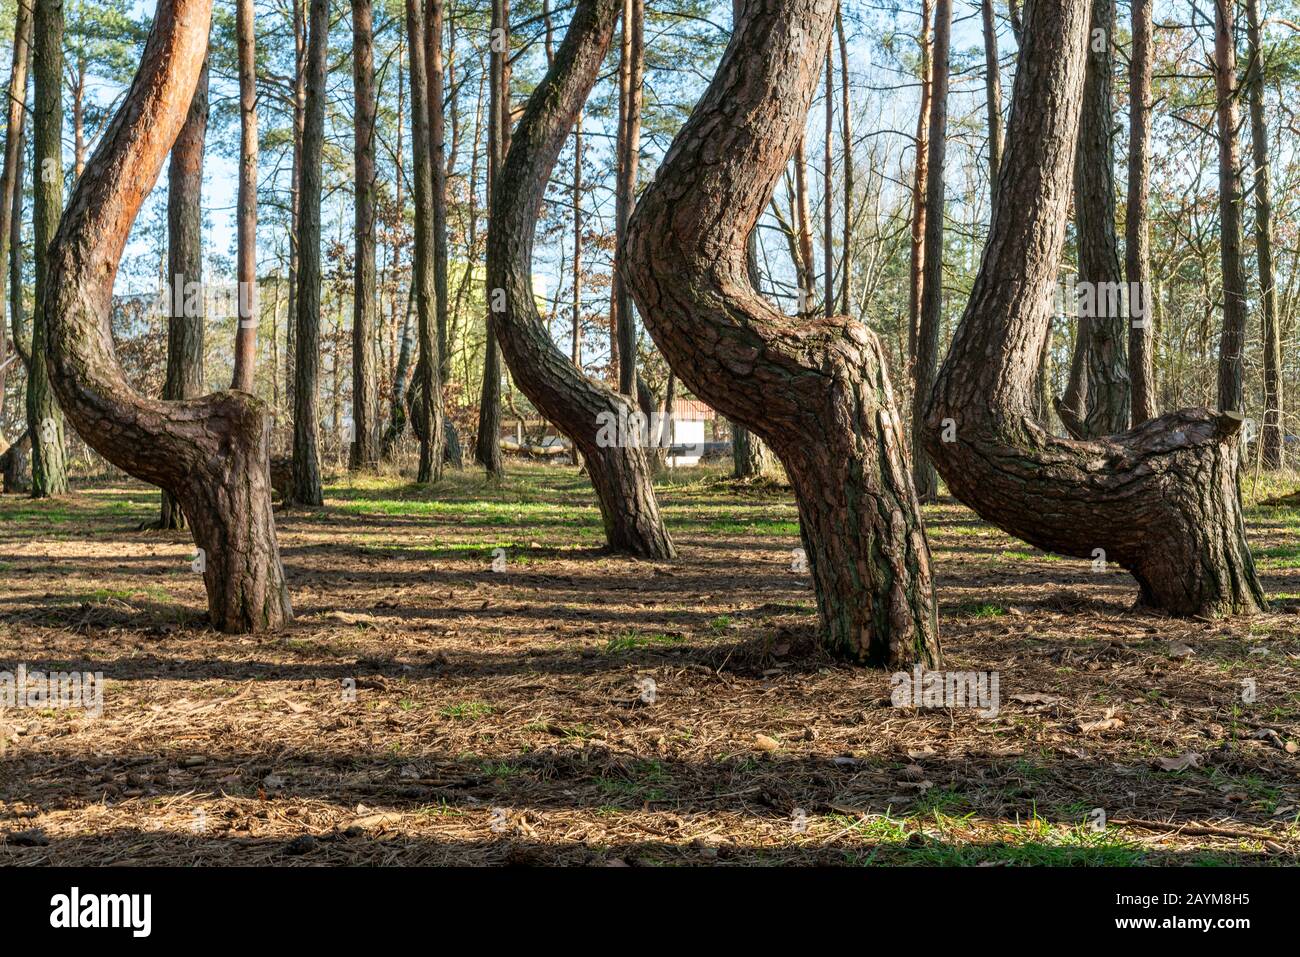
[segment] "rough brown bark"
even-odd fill
[[[444,430],[439,343],[436,313],[438,309],[435,273],[435,236],[433,210],[434,157],[431,148],[428,72],[425,59],[427,34],[422,0],[406,0],[406,11],[411,74],[412,144],[415,220],[412,294],[416,302],[417,354],[415,376],[417,401],[413,406],[413,426],[420,443],[420,451],[417,482],[426,483],[440,480],[444,464]]]
[[[1152,0],[1132,0],[1132,27],[1133,46],[1130,62],[1130,127],[1125,241],[1126,279],[1129,285],[1128,336],[1131,413],[1133,425],[1139,425],[1157,416],[1154,361],[1154,319],[1152,313],[1150,258],[1149,200],[1152,91]],[[1134,301],[1135,291],[1142,297],[1140,302]]]
[[[1067,403],[1072,412],[1080,416],[1080,437],[1090,438],[1120,432],[1129,427],[1129,381],[1126,364],[1128,314],[1106,290],[1119,289],[1123,278],[1119,257],[1116,226],[1111,47],[1115,21],[1115,0],[1093,0],[1088,45],[1088,53],[1074,175],[1075,202],[1080,284],[1091,284],[1093,304],[1107,303],[1094,316],[1080,316],[1077,340],[1083,351],[1080,362],[1072,365],[1072,372],[1083,375],[1087,384],[1070,392],[1074,404]]]
[[[205,59],[212,0],[160,0],[135,80],[76,187],[50,251],[50,292],[47,307],[50,329],[49,367],[62,405],[83,439],[108,459],[138,478],[169,490],[179,500],[205,558],[204,576],[212,624],[226,631],[259,631],[276,628],[290,619],[291,611],[274,533],[268,461],[271,418],[267,405],[248,393],[229,391],[173,403],[142,397],[128,385],[112,350],[110,318],[113,280],[132,223],[182,125]]]
[[[602,425],[629,421],[636,408],[627,398],[584,376],[552,343],[536,307],[532,283],[532,257],[535,227],[548,181],[564,141],[592,87],[612,37],[620,0],[580,0],[551,68],[531,97],[493,187],[488,243],[488,284],[490,295],[502,290],[501,309],[491,312],[491,321],[517,385],[547,419],[569,438],[582,455],[599,501],[609,549],[645,558],[664,559],[675,557],[674,545],[662,523],[644,450],[638,445],[602,442]]]
[[[620,68],[620,122],[618,140],[618,180],[616,194],[616,238],[612,293],[615,317],[614,325],[617,337],[617,380],[621,394],[630,397],[635,396],[637,373],[637,346],[636,325],[631,299],[622,276],[627,224],[634,202],[639,163],[644,64],[644,0],[624,0]]]
[[[943,252],[947,123],[947,97],[949,85],[952,0],[937,0],[934,12],[934,35],[930,83],[930,104],[927,141],[928,147],[923,273],[914,366],[913,423],[922,420],[937,366],[943,303]],[[917,496],[922,503],[932,503],[938,498],[938,476],[926,453],[919,431],[914,426],[912,440],[912,474]]]
[[[749,0],[712,82],[677,137],[634,213],[629,228],[628,281],[650,333],[683,384],[703,401],[762,437],[782,461],[794,487],[826,645],[839,654],[858,661],[895,667],[917,662],[936,667],[940,659],[929,554],[881,347],[867,327],[847,318],[790,318],[778,313],[751,287],[745,243],[801,136],[835,18],[836,0]]]
[[[843,264],[841,269],[839,313],[850,315],[850,305],[852,264],[853,203],[855,197],[852,127],[848,48],[841,7],[836,14],[836,27],[841,67],[841,132],[843,172],[842,247]]]
[[[1001,82],[996,25],[993,0],[981,0],[981,9],[985,56],[986,109],[988,129],[988,165],[992,196],[996,198],[998,175],[1000,170],[1003,134],[1003,124],[1001,110]]]
[[[0,175],[0,303],[9,302],[13,297],[7,294],[10,259],[11,224],[20,214],[16,211],[15,196],[21,196],[19,171],[21,160],[32,34],[32,0],[17,0],[10,79],[7,91],[7,131],[2,171]],[[24,347],[20,340],[20,328],[15,313],[10,323],[17,351],[25,364]],[[0,330],[0,341],[6,340],[8,334],[7,330]],[[0,349],[0,361],[5,357]]]
[[[915,390],[915,368],[924,281],[926,188],[928,182],[929,138],[929,117],[932,99],[931,90],[931,62],[932,46],[930,32],[933,10],[933,0],[921,0],[921,23],[918,35],[920,96],[915,138],[915,158],[912,185],[908,352],[909,380]]]
[[[296,297],[294,375],[293,479],[290,500],[299,505],[318,506],[324,503],[320,472],[318,402],[321,289],[321,213],[324,118],[329,16],[329,0],[309,0],[308,15],[304,113],[298,205],[298,268]]]
[[[376,279],[376,100],[373,55],[373,13],[371,0],[352,0],[354,99],[354,144],[355,166],[354,203],[354,259],[352,353],[352,404],[353,438],[349,455],[349,470],[373,470],[378,464],[378,405],[374,343],[378,311]]]
[[[46,300],[52,290],[48,249],[57,229],[62,208],[63,186],[62,141],[62,63],[63,13],[62,0],[37,0],[34,12],[33,68],[35,91],[35,109],[33,125],[34,163],[34,246],[36,307],[32,318],[31,347],[26,402],[28,428],[32,438],[31,465],[31,496],[39,498],[63,494],[69,491],[64,442],[64,417],[53,391],[45,358],[52,340]]]
[[[162,398],[168,401],[194,398],[205,392],[204,354],[206,313],[202,287],[202,188],[205,145],[209,111],[208,86],[208,65],[206,60],[181,130],[172,148],[168,172],[168,327],[166,373]],[[159,528],[174,530],[185,528],[185,517],[176,499],[164,488],[161,497]]]
[[[1267,468],[1281,468],[1284,463],[1282,420],[1283,402],[1282,383],[1281,334],[1277,303],[1273,247],[1272,181],[1270,165],[1268,134],[1264,108],[1264,63],[1258,0],[1246,0],[1250,57],[1248,77],[1254,185],[1255,242],[1260,288],[1263,349],[1264,411],[1260,440],[1262,464]]]
[[[1241,206],[1242,202],[1238,130],[1240,125],[1237,88],[1235,39],[1235,0],[1215,0],[1215,73],[1219,171],[1220,241],[1224,309],[1219,351],[1218,402],[1221,411],[1240,411],[1244,409],[1244,351],[1247,308],[1242,246]]]
[[[510,115],[509,0],[491,0],[490,102],[489,111],[488,183],[489,202],[498,180],[501,167],[509,145],[511,121]],[[501,403],[501,356],[489,307],[486,324],[484,370],[480,399],[478,431],[476,439],[476,459],[491,478],[505,475],[500,443]],[[487,290],[490,299],[491,285]]]
[[[306,9],[308,0],[291,0],[293,7],[293,21],[295,52],[295,62],[293,104],[293,121],[288,280],[288,299],[285,352],[285,380],[287,405],[292,415],[296,409],[296,359],[298,275],[302,165],[302,144],[305,125],[307,37]],[[400,158],[401,109],[399,85],[399,121],[398,154]]]
[[[1142,602],[1176,615],[1251,613],[1263,606],[1263,596],[1246,542],[1237,485],[1239,417],[1216,415],[1200,408],[1171,413],[1128,432],[1089,442],[1052,437],[1032,416],[1033,389],[1065,232],[1066,212],[1082,96],[1088,0],[1059,0],[1032,6],[1016,77],[1000,192],[980,270],[922,426],[928,448],[953,494],[990,522],[1040,548],[1081,558],[1102,558],[1129,570],[1138,581]]]
[[[240,101],[240,158],[237,203],[237,281],[239,312],[234,352],[233,389],[253,393],[256,362],[257,328],[259,317],[257,273],[257,197],[258,141],[256,103],[256,47],[253,0],[236,0],[236,28]]]
[[[448,157],[445,145],[446,127],[443,38],[446,0],[428,0],[426,9],[428,97],[432,175],[433,275],[435,296],[437,341],[439,364],[439,382],[445,386],[451,375],[449,312],[447,181],[455,156]],[[440,393],[438,398],[443,434],[442,457],[445,464],[458,468],[463,467],[463,451],[450,413]],[[449,44],[454,54],[454,36]]]

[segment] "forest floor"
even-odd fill
[[[947,669],[998,673],[997,716],[960,708],[893,708],[890,674],[844,665],[813,651],[816,617],[809,577],[794,570],[798,518],[789,492],[734,484],[708,468],[666,474],[658,487],[680,560],[653,563],[606,556],[591,487],[571,468],[513,464],[500,486],[467,471],[428,491],[396,479],[334,480],[322,509],[276,511],[297,621],[276,637],[227,637],[206,627],[204,591],[187,534],[136,530],[157,514],[157,493],[135,482],[89,483],[68,499],[36,503],[13,495],[0,500],[0,670],[103,672],[103,715],[76,709],[0,710],[0,864],[748,864],[1297,864],[1300,843],[1300,505],[1249,507],[1249,532],[1272,609],[1254,619],[1169,620],[1132,609],[1137,588],[1125,572],[1037,552],[950,503],[927,509]]]

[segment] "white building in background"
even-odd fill
[[[714,419],[715,412],[701,401],[689,399],[678,399],[674,401],[666,441],[660,440],[670,451],[665,460],[668,467],[689,467],[697,465],[704,453],[706,423]]]

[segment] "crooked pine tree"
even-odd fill
[[[160,0],[134,81],[76,186],[51,246],[46,316],[49,324],[48,365],[61,407],[85,441],[118,467],[171,493],[179,503],[204,554],[204,576],[211,622],[226,632],[274,630],[292,616],[274,529],[268,455],[272,417],[265,403],[246,392],[226,391],[179,401],[159,401],[136,393],[126,380],[113,350],[110,321],[113,283],[131,225],[156,180],[185,119],[207,50],[212,0]]]
[[[626,279],[651,335],[678,377],[700,398],[765,441],[783,463],[794,488],[826,646],[843,657],[880,666],[939,665],[940,655],[930,556],[880,342],[862,323],[843,317],[794,318],[781,314],[752,287],[747,261],[746,242],[803,132],[834,22],[837,0],[749,0],[743,7],[714,79],[675,140],[632,215],[627,238]]]

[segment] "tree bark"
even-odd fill
[[[1032,6],[1015,83],[1000,191],[981,267],[947,359],[939,373],[922,430],[932,457],[953,493],[986,520],[1044,550],[1119,564],[1137,578],[1143,603],[1179,616],[1255,612],[1264,602],[1245,537],[1237,483],[1239,417],[1191,409],[1165,415],[1128,432],[1093,441],[1059,440],[1032,418],[1033,387],[1062,249],[1083,86],[1089,0],[1059,0]]]
[[[491,0],[490,96],[489,115],[488,180],[489,205],[499,179],[501,167],[509,145],[511,121],[510,115],[509,0]],[[505,474],[500,445],[501,401],[501,383],[500,352],[491,313],[492,286],[488,286],[489,309],[486,319],[484,370],[480,399],[478,431],[476,442],[476,459],[491,478],[500,478]]]
[[[378,464],[378,406],[374,344],[378,312],[376,277],[376,99],[373,54],[373,12],[371,0],[352,0],[354,102],[354,154],[355,158],[353,315],[352,336],[352,406],[353,436],[349,456],[349,470],[354,471],[372,471]]]
[[[1235,0],[1215,0],[1215,71],[1219,169],[1220,244],[1224,305],[1223,321],[1219,349],[1218,404],[1221,411],[1241,411],[1244,407],[1244,354],[1246,315],[1245,277],[1242,256],[1241,191],[1238,131],[1240,123],[1237,96],[1235,37]]]
[[[1151,296],[1149,202],[1152,89],[1152,37],[1153,19],[1152,0],[1132,0],[1132,26],[1133,48],[1130,61],[1130,128],[1125,243],[1126,275],[1129,291],[1128,328],[1129,370],[1132,423],[1138,426],[1158,415],[1155,390],[1153,301]]]
[[[986,77],[986,107],[988,130],[988,165],[992,196],[995,200],[998,186],[998,178],[1001,162],[1003,131],[1001,108],[1001,81],[996,26],[993,0],[981,0],[981,8],[985,55]]]
[[[204,354],[206,313],[203,291],[202,247],[202,188],[205,145],[209,111],[208,86],[209,64],[205,61],[181,130],[172,148],[168,174],[168,296],[169,313],[166,372],[162,399],[170,401],[194,398],[205,392]],[[185,527],[185,516],[174,496],[164,488],[161,497],[159,528],[177,530]]]
[[[444,462],[444,435],[439,337],[436,314],[438,310],[435,272],[434,177],[435,158],[431,148],[430,119],[431,104],[428,93],[427,34],[422,0],[407,0],[406,7],[411,78],[412,149],[415,210],[415,242],[412,291],[415,298],[418,356],[415,368],[418,398],[413,408],[413,425],[421,444],[417,480],[421,483],[435,482],[441,478]]]
[[[619,155],[616,206],[616,241],[612,291],[616,314],[619,392],[628,397],[636,396],[637,362],[638,355],[635,315],[623,275],[627,223],[634,205],[639,163],[644,64],[644,0],[624,0],[620,82],[627,85],[621,96],[621,121],[618,141]]]
[[[11,309],[10,324],[15,350],[23,363],[27,363],[26,350],[21,333],[21,293],[15,301],[9,281],[11,226],[21,214],[21,182],[20,173],[23,144],[32,36],[32,0],[17,0],[11,73],[8,89],[7,130],[2,171],[0,175],[0,303],[19,302],[19,308]],[[7,338],[8,331],[0,328],[0,342]],[[4,358],[4,350],[0,348],[0,361]]]
[[[432,162],[433,272],[436,311],[437,353],[439,360],[438,380],[444,387],[451,377],[449,320],[448,241],[447,183],[451,164],[446,155],[445,138],[446,123],[443,43],[445,0],[428,0],[426,9],[428,98]],[[455,427],[440,391],[437,397],[443,433],[442,456],[444,464],[459,468],[463,467],[463,454]],[[451,45],[454,53],[454,37]]]
[[[826,645],[843,657],[880,666],[939,665],[940,657],[929,554],[881,346],[867,327],[850,319],[790,318],[776,312],[753,288],[748,276],[746,241],[801,137],[835,16],[836,0],[749,0],[712,82],[676,138],[630,220],[627,280],[651,334],[681,381],[703,401],[762,437],[783,462],[798,499],[803,540],[812,573]]]
[[[912,458],[913,482],[920,503],[934,503],[938,497],[938,479],[915,424],[923,419],[937,365],[943,304],[943,256],[947,114],[947,98],[949,83],[952,0],[937,0],[934,12],[934,37],[930,84],[928,147],[923,273],[914,370]]]
[[[111,302],[114,277],[132,223],[184,121],[206,56],[212,0],[160,0],[135,80],[76,187],[50,251],[49,362],[51,377],[68,417],[87,443],[120,468],[177,496],[205,558],[204,576],[212,625],[229,632],[274,630],[292,617],[274,532],[268,458],[271,418],[267,405],[249,393],[230,391],[169,403],[140,396],[128,385],[111,347]]]
[[[854,170],[848,48],[841,7],[836,14],[836,26],[841,66],[841,90],[843,186],[842,233],[842,261],[840,284],[840,314],[850,315],[852,260],[853,202],[855,193],[854,184]]]
[[[302,149],[306,110],[307,34],[306,11],[308,0],[289,0],[293,5],[295,56],[291,190],[291,225],[289,239],[288,295],[285,360],[286,401],[291,413],[296,409],[296,357],[298,277],[299,265],[300,210],[302,187]],[[400,121],[401,117],[399,88],[399,125],[398,152],[400,164]]]
[[[256,38],[253,7],[253,0],[236,0],[236,28],[240,98],[240,159],[237,204],[237,281],[239,312],[235,344],[232,388],[251,393],[255,390],[254,377],[256,362],[257,330],[259,319],[257,263],[257,198],[258,140],[256,102]]]
[[[627,422],[636,408],[627,398],[584,376],[553,344],[536,309],[532,280],[532,257],[535,228],[547,183],[564,142],[594,83],[617,22],[620,0],[580,0],[551,69],[533,93],[493,188],[488,241],[488,284],[490,292],[504,291],[500,310],[491,312],[491,320],[516,383],[538,410],[572,441],[582,454],[599,502],[609,549],[645,558],[664,559],[675,557],[675,549],[661,519],[646,457],[639,443],[602,442],[602,424]]]
[[[1128,312],[1121,307],[1122,299],[1108,292],[1121,289],[1122,278],[1116,233],[1111,46],[1116,17],[1114,0],[1093,0],[1082,108],[1074,173],[1075,207],[1079,261],[1079,289],[1091,289],[1092,315],[1080,315],[1076,349],[1084,347],[1080,362],[1072,366],[1072,372],[1085,376],[1086,384],[1070,393],[1075,399],[1070,411],[1082,416],[1078,437],[1091,438],[1123,431],[1129,427],[1129,379],[1126,367]]]
[[[62,209],[63,185],[62,143],[62,47],[64,20],[62,0],[37,0],[34,12],[33,68],[35,91],[35,111],[33,124],[34,162],[34,243],[36,307],[32,318],[31,349],[26,404],[28,429],[32,437],[31,464],[31,496],[38,499],[69,492],[64,441],[64,418],[51,385],[46,358],[53,336],[46,300],[52,291],[48,250],[57,230]]]
[[[573,291],[571,345],[571,361],[577,369],[582,370],[582,276],[583,262],[582,179],[583,148],[582,113],[580,109],[574,125],[574,174],[572,194],[574,225],[573,266]],[[615,369],[612,380],[617,382],[618,350],[616,326],[611,339],[611,364]]]
[[[1280,324],[1278,315],[1273,246],[1272,182],[1267,128],[1264,109],[1264,63],[1258,0],[1246,0],[1250,54],[1250,65],[1248,77],[1254,183],[1255,241],[1259,277],[1262,312],[1264,403],[1263,423],[1260,438],[1263,466],[1272,469],[1282,468],[1284,462],[1282,420],[1283,404]]]
[[[915,392],[915,368],[924,283],[926,194],[928,179],[929,144],[929,120],[932,98],[931,82],[932,62],[932,46],[930,33],[933,10],[933,0],[921,0],[921,25],[918,33],[920,96],[915,138],[915,159],[912,183],[908,353],[908,376]]]
[[[290,500],[298,505],[315,506],[323,505],[320,469],[318,405],[321,290],[321,213],[324,119],[329,17],[329,0],[309,0],[303,134],[302,138],[298,220],[298,265],[295,326],[293,467]]]

